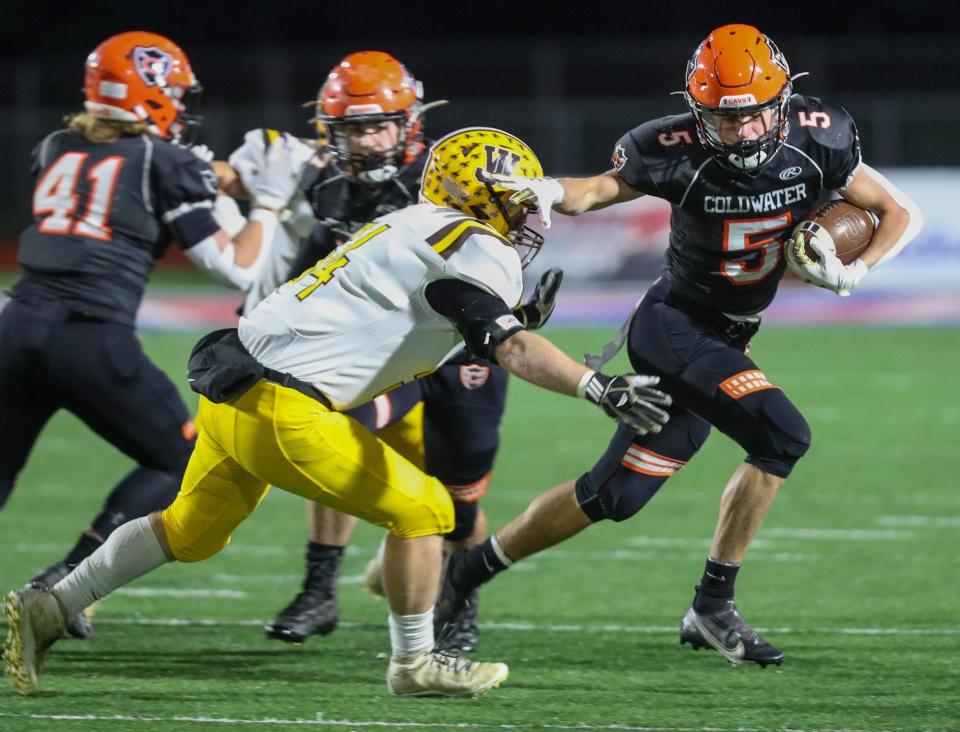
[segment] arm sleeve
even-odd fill
[[[659,191],[657,185],[646,164],[643,150],[646,139],[649,135],[648,125],[643,125],[628,132],[616,143],[611,158],[613,166],[620,178],[632,188],[645,194],[657,196],[662,195]]]
[[[436,312],[454,322],[470,350],[479,357],[494,360],[495,348],[524,327],[502,299],[470,283],[452,279],[443,279],[430,282],[425,289],[426,301]]]
[[[214,234],[220,228],[212,215],[218,188],[217,176],[209,165],[192,154],[168,144],[157,145],[153,160],[152,178],[157,201],[157,211],[162,221],[170,230],[174,239],[186,250]]]

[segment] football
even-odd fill
[[[796,230],[803,232],[805,255],[814,263],[820,258],[808,244],[812,239],[818,238],[821,244],[833,249],[842,263],[850,264],[870,245],[875,228],[875,223],[871,213],[846,201],[835,199],[821,205],[799,224]]]

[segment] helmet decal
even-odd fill
[[[156,86],[162,88],[167,87],[167,80],[173,65],[173,59],[171,55],[154,46],[147,47],[137,46],[132,50],[134,67],[141,80],[148,86]]]

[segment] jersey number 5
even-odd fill
[[[750,285],[763,280],[775,270],[782,256],[780,234],[791,226],[793,215],[789,211],[774,217],[761,219],[737,220],[728,220],[724,222],[724,251],[742,254],[737,259],[721,261],[721,273],[734,285]],[[745,261],[747,253],[756,252],[758,256],[754,264],[747,265]]]
[[[111,240],[112,230],[106,223],[109,217],[117,178],[124,161],[120,156],[107,157],[93,165],[87,173],[87,178],[91,183],[83,217],[75,216],[79,196],[76,190],[81,171],[88,157],[87,153],[70,152],[62,155],[45,172],[37,184],[33,198],[33,215],[39,217],[46,217],[39,223],[39,231],[50,234],[70,234],[102,240]]]

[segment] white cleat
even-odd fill
[[[510,671],[505,663],[477,662],[438,650],[431,650],[408,656],[391,656],[387,677],[387,685],[391,694],[398,696],[424,696],[469,697],[479,696],[501,685],[507,678]]]
[[[61,604],[47,587],[30,587],[11,591],[4,597],[4,608],[8,629],[4,650],[4,667],[16,690],[25,695],[34,694],[39,688],[39,681],[45,659],[50,648],[63,634],[66,628],[66,620]]]

